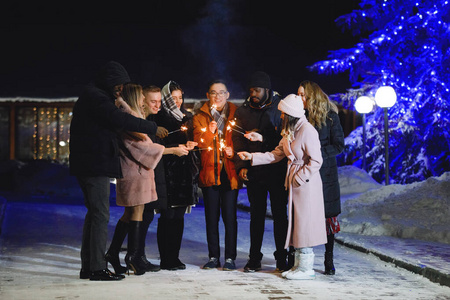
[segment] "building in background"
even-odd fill
[[[47,160],[57,161],[61,163],[68,163],[69,153],[69,131],[73,107],[78,98],[50,99],[45,99],[17,97],[18,98],[0,98],[0,161],[12,159],[25,161],[42,159]]]

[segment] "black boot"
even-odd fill
[[[111,243],[109,248],[105,256],[105,260],[110,263],[113,267],[116,274],[124,274],[128,269],[120,264],[119,255],[120,250],[122,245],[125,238],[128,233],[128,224],[120,220],[117,223]]]
[[[128,242],[128,251],[125,259],[128,269],[132,269],[135,275],[143,275],[145,272],[145,267],[142,261],[141,257],[139,253],[141,236],[140,232],[141,226],[142,221],[130,221],[129,225]]]
[[[291,247],[290,245],[288,253],[288,259],[287,257],[288,263],[288,270],[289,270],[294,266],[295,262],[295,249],[292,245]]]
[[[158,240],[158,244],[160,247],[161,269],[170,270],[181,270],[186,269],[186,265],[182,263],[179,259],[179,253],[181,245],[182,237],[184,229],[184,219],[163,219],[163,222],[158,224],[158,237],[161,234],[161,244],[159,238]],[[160,231],[160,224],[161,226],[161,233]],[[160,221],[162,220],[160,217]]]
[[[173,254],[172,255],[172,259],[174,263],[174,264],[178,270],[182,270],[186,269],[186,265],[179,260],[179,254],[181,247],[182,240],[184,229],[184,218],[180,218],[182,219],[173,219],[171,223],[172,228],[171,230],[173,233],[173,238],[169,240],[169,246],[172,250],[168,252]]]
[[[327,235],[327,243],[325,246],[325,258],[324,262],[325,270],[324,274],[327,275],[335,275],[335,269],[333,261],[334,240],[334,234],[329,234],[331,235]]]
[[[168,227],[168,220],[161,216],[158,220],[157,234],[158,250],[159,248],[160,258],[160,268],[166,270],[176,270],[176,268],[175,268],[169,264],[169,259],[168,250],[169,252],[168,241],[169,234]]]
[[[140,246],[139,253],[146,272],[155,272],[160,270],[160,266],[159,265],[155,265],[148,261],[146,257],[145,250],[145,243],[148,230],[149,226],[150,225],[152,221],[154,216],[153,211],[151,213],[144,210],[143,218],[142,227],[140,231]]]
[[[288,268],[288,262],[287,260],[288,256],[288,252],[284,249],[281,251],[278,250],[274,252],[274,256],[276,261],[276,270],[279,272],[283,272],[288,270],[291,268]]]

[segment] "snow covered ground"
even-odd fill
[[[385,186],[379,184],[373,180],[364,172],[356,167],[348,166],[339,168],[339,175],[342,192],[342,213],[340,217],[343,232],[374,236],[388,236],[438,242],[450,244],[450,172],[445,173],[439,177],[431,177],[424,181],[405,185],[395,184]]]
[[[323,246],[316,247],[315,269],[318,277],[313,281],[290,281],[273,272],[275,268],[272,221],[267,218],[263,252],[263,271],[253,274],[244,273],[242,269],[247,260],[249,245],[249,214],[241,209],[238,214],[239,225],[237,271],[229,272],[218,270],[207,271],[200,268],[207,261],[207,250],[203,206],[197,206],[186,218],[186,226],[180,258],[188,265],[187,270],[174,272],[162,271],[141,276],[130,276],[120,282],[92,282],[78,279],[80,264],[79,255],[82,223],[86,211],[71,178],[63,178],[64,169],[58,166],[46,167],[40,165],[37,170],[32,168],[14,176],[15,192],[0,192],[7,200],[0,240],[0,299],[113,299],[138,297],[144,299],[229,299],[234,297],[240,299],[450,299],[450,288],[433,282],[420,275],[379,259],[379,253],[398,260],[407,261],[414,265],[432,266],[435,270],[448,275],[450,266],[449,223],[449,174],[406,186],[382,186],[372,180],[362,171],[353,167],[340,167],[340,179],[343,198],[343,212],[341,216],[342,233],[337,235],[342,243],[351,247],[336,244],[335,257],[337,272],[335,276],[323,276]],[[147,240],[147,255],[152,262],[157,263],[156,219],[150,228]],[[111,239],[115,224],[122,213],[122,207],[111,206],[110,235]],[[245,207],[248,203],[243,189],[239,197],[239,204]],[[368,254],[351,248],[367,249]],[[25,196],[24,191],[34,196]]]

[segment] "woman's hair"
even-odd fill
[[[180,85],[177,83],[173,81],[170,84],[169,88],[171,93],[174,91],[179,90],[180,90],[183,95],[184,93]]]
[[[123,99],[137,115],[141,118],[145,118],[141,105],[139,103],[139,98],[141,97],[143,90],[142,86],[137,84],[131,83],[126,83],[128,84],[124,84],[121,94],[121,95]]]
[[[292,141],[295,131],[295,127],[297,123],[299,120],[299,118],[295,117],[292,116],[285,113],[282,125],[282,130],[281,135],[286,138],[287,138],[288,141]]]
[[[331,110],[338,113],[338,109],[336,105],[330,101],[328,96],[320,87],[317,83],[310,81],[306,80],[301,82],[300,86],[304,87],[306,99],[306,106],[305,108],[308,112],[308,120],[315,128],[321,129],[326,123],[326,119],[329,111]]]

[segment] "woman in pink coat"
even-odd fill
[[[145,134],[134,132],[121,131],[120,134],[120,160],[123,178],[117,179],[116,192],[116,202],[118,206],[124,206],[125,210],[123,215],[117,223],[112,242],[108,251],[105,256],[106,261],[112,264],[116,273],[124,273],[127,269],[121,266],[118,255],[125,236],[128,232],[128,250],[125,260],[128,268],[133,270],[136,275],[141,275],[145,273],[145,269],[141,258],[145,241],[142,237],[146,237],[140,233],[140,229],[143,218],[144,205],[149,202],[157,200],[157,196],[154,175],[154,169],[160,160],[165,150],[164,146],[152,142],[150,138]],[[125,112],[137,117],[144,118],[143,112],[142,112],[144,96],[140,85],[130,83],[124,85],[120,96],[116,101],[116,105]]]
[[[306,119],[302,101],[299,96],[292,94],[280,101],[278,108],[282,113],[283,124],[282,139],[279,144],[272,152],[258,153],[238,152],[240,158],[244,160],[252,160],[252,165],[275,163],[286,157],[288,158],[288,166],[285,183],[285,187],[289,190],[289,200],[288,204],[289,214],[289,223],[285,247],[293,246],[295,250],[295,264],[291,270],[281,273],[283,277],[290,279],[315,279],[315,274],[313,269],[314,259],[313,246],[325,244],[327,240],[324,218],[324,209],[322,183],[319,171],[322,164],[322,160],[319,137],[317,131]],[[254,141],[262,138],[258,133],[250,133],[245,136]]]

